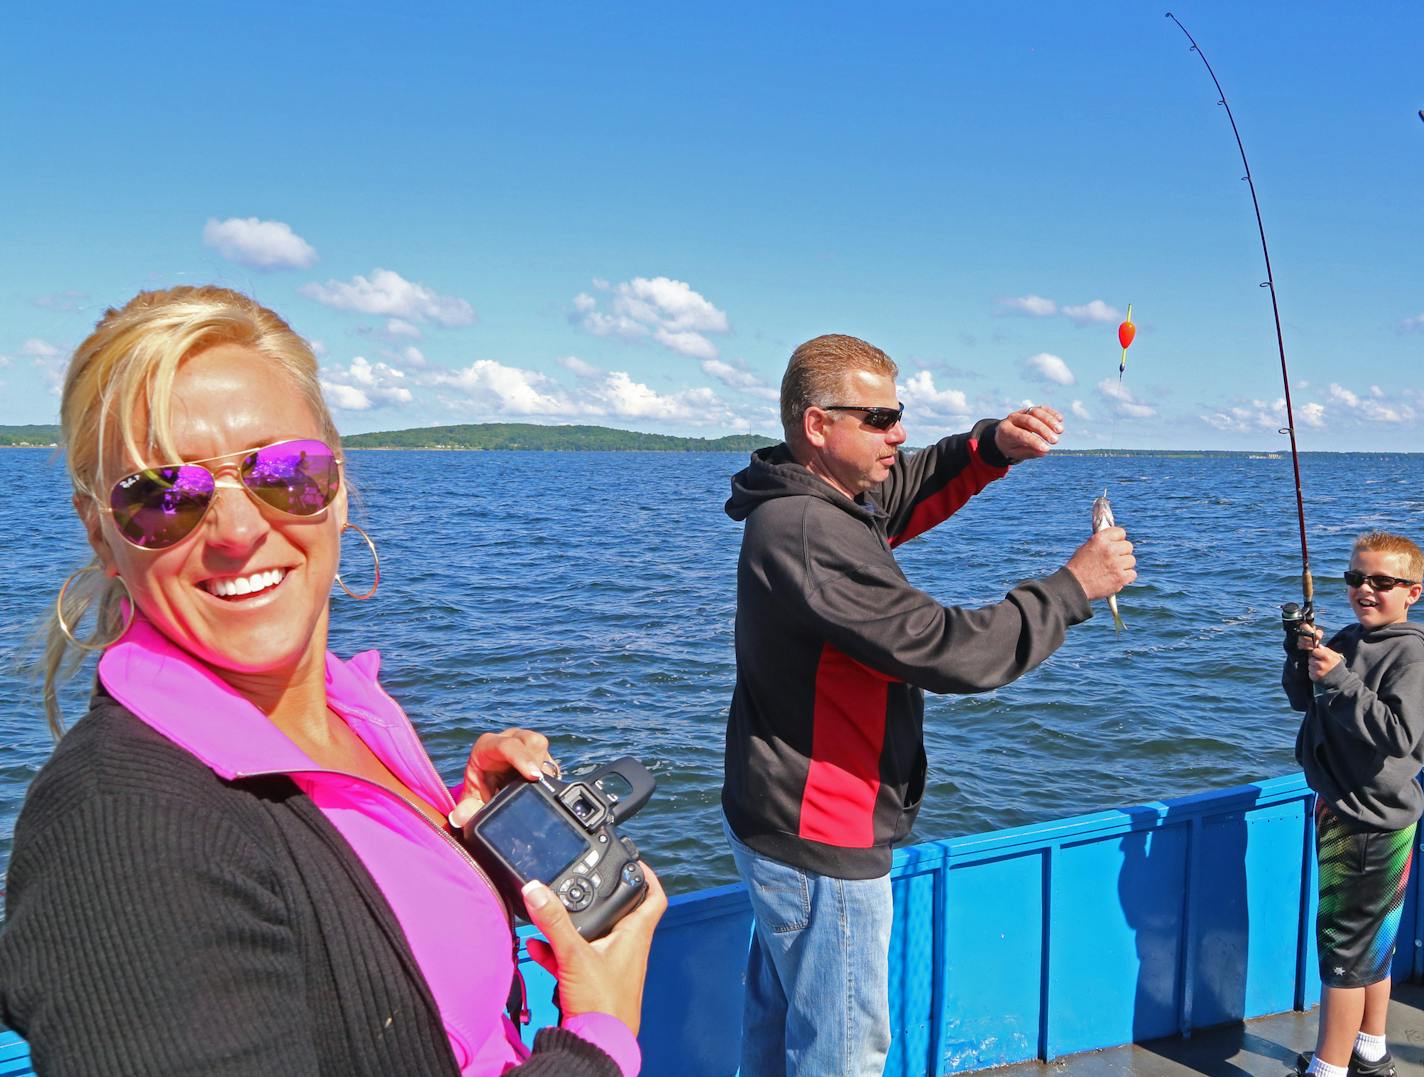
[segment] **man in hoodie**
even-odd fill
[[[729,715],[723,804],[727,837],[756,914],[756,931],[749,955],[741,1069],[743,1077],[794,1074],[822,1077],[881,1074],[889,1044],[888,951],[892,915],[891,846],[909,833],[924,789],[923,691],[969,693],[1002,687],[1040,663],[1062,643],[1067,627],[1090,617],[1090,600],[1114,594],[1134,579],[1132,548],[1121,527],[1098,532],[1050,577],[1021,583],[997,604],[975,611],[946,607],[907,582],[891,549],[940,523],[1018,461],[1046,455],[1063,430],[1061,414],[1046,406],[1031,407],[908,455],[897,451],[906,438],[895,385],[897,366],[884,352],[855,337],[827,334],[795,350],[780,387],[785,443],[754,453],[749,467],[734,477],[726,512],[746,524],[738,568],[737,681]]]

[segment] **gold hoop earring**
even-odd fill
[[[124,636],[133,622],[136,615],[136,605],[126,583],[121,576],[113,576],[123,589],[127,605],[127,614],[118,633],[111,639],[103,642],[83,641],[76,636],[64,616],[63,601],[68,588],[76,578],[88,572],[103,571],[99,565],[89,565],[70,574],[62,585],[56,600],[55,611],[56,621],[61,632],[70,643],[83,650],[97,651],[106,649]]]
[[[374,542],[366,532],[355,524],[348,522],[343,526],[342,531],[353,530],[364,540],[370,551],[374,562],[374,581],[370,589],[362,594],[356,594],[346,585],[339,573],[335,576],[336,581],[347,595],[356,600],[363,601],[369,599],[375,594],[380,582],[380,560]]]

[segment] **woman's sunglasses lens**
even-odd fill
[[[320,441],[302,440],[281,443],[259,449],[245,458],[241,467],[243,483],[251,493],[273,508],[292,515],[303,516],[315,515],[330,505],[339,489],[339,466],[331,449]]]
[[[148,549],[161,549],[179,542],[190,533],[202,518],[211,502],[215,487],[214,478],[205,468],[194,465],[153,469],[137,473],[122,480],[111,489],[110,502],[115,524],[122,535],[137,546]]]

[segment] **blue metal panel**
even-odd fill
[[[1191,1024],[1199,1028],[1242,1019],[1245,1015],[1286,1011],[1294,1006],[1301,872],[1300,813],[1297,805],[1289,804],[1249,811],[1230,811],[1203,819],[1198,865],[1203,884],[1194,890],[1194,974],[1191,984]]]
[[[30,1077],[33,1073],[28,1045],[17,1033],[0,1028],[0,1074],[4,1077]]]
[[[1153,830],[1141,829],[1062,847],[1055,859],[1051,889],[1051,922],[1048,985],[1049,1031],[1046,1053],[1048,1057],[1174,1034],[1178,1026],[1178,969],[1181,956],[1182,908],[1188,846],[1186,825],[1176,824]]]
[[[958,867],[949,871],[949,902],[944,933],[947,953],[944,1032],[939,1051],[939,1064],[930,1072],[953,1073],[1038,1058],[1041,1031],[1042,969],[1045,958],[1044,896],[1049,853],[1042,850]]]
[[[888,1072],[924,1072],[932,1055],[936,986],[943,978],[938,926],[944,922],[938,905],[943,882],[943,857],[922,857],[920,865],[899,875],[891,882],[896,916],[890,943],[890,1012],[892,1044],[887,1065]]]

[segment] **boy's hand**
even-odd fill
[[[1320,642],[1323,638],[1324,630],[1312,624],[1307,624],[1296,630],[1296,645],[1299,650],[1312,650],[1320,646]]]
[[[1309,675],[1312,680],[1318,682],[1328,674],[1341,661],[1343,656],[1339,653],[1322,644],[1317,643],[1310,653],[1309,664]]]

